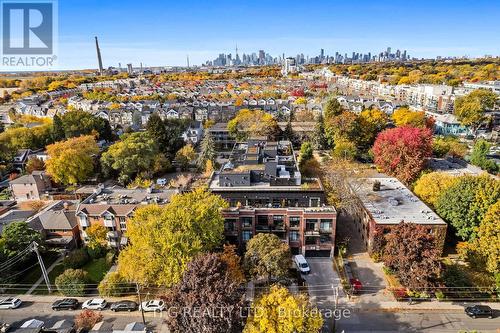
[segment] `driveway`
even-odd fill
[[[343,214],[339,214],[337,226],[337,240],[341,241],[348,238],[347,257],[351,265],[354,276],[360,280],[363,285],[363,291],[357,297],[357,302],[362,302],[371,303],[379,301],[393,301],[394,299],[390,293],[386,289],[387,283],[382,263],[375,263],[370,257],[353,221],[347,216]]]
[[[337,289],[339,293],[339,302],[341,302],[340,298],[344,297],[341,287],[340,279],[337,273],[333,269],[333,263],[331,258],[306,258],[311,268],[311,273],[303,276],[307,283],[307,287],[311,302],[317,306],[324,314],[326,310],[333,311],[335,307],[335,293]],[[333,328],[333,316],[329,318],[325,318],[324,332],[332,332]]]

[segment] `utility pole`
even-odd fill
[[[48,292],[51,293],[52,291],[50,284],[50,281],[44,264],[38,249],[38,245],[36,242],[32,242],[32,247],[37,256],[42,273],[48,289]]]
[[[141,311],[142,318],[144,326],[146,326],[146,323],[144,315],[144,310],[142,304],[142,298],[141,296],[139,284],[136,281],[136,288],[139,300],[140,307]]]
[[[336,320],[335,316],[337,315],[336,311],[338,306],[338,300],[339,290],[338,286],[333,286],[332,284],[332,288],[334,289],[334,301],[335,303],[334,308],[333,325],[333,332],[335,332],[336,328]]]

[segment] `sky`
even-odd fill
[[[300,52],[315,57],[323,47],[326,54],[361,52],[377,53],[391,46],[392,50],[405,49],[413,57],[464,56],[500,55],[500,0],[485,1],[445,0],[389,1],[363,0],[349,1],[327,0],[303,1],[259,0],[247,1],[243,0],[193,1],[189,0],[167,1],[58,0],[58,69],[97,68],[94,37],[98,35],[104,67],[132,64],[137,67],[141,61],[144,66],[162,66],[185,65],[188,54],[192,65],[215,59],[219,53],[233,53],[237,43],[239,53],[252,53],[262,49],[274,56],[282,55],[293,56]]]

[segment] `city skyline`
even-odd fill
[[[363,1],[352,4],[322,2],[313,7],[301,3],[279,2],[268,5],[258,2],[240,5],[221,0],[215,7],[195,1],[169,4],[154,1],[148,8],[156,8],[154,12],[129,1],[124,1],[118,5],[93,1],[86,2],[59,2],[59,69],[96,68],[94,41],[93,36],[99,37],[104,67],[118,67],[118,63],[151,66],[186,65],[186,56],[189,55],[190,63],[199,65],[223,52],[233,52],[236,42],[241,53],[251,53],[262,49],[274,56],[294,56],[301,53],[315,55],[322,47],[326,54],[376,51],[391,45],[408,51],[415,58],[433,58],[437,56],[463,56],[478,57],[487,54],[495,56],[500,54],[500,39],[495,28],[500,17],[500,5],[480,1],[472,3],[464,1],[437,4],[426,1],[416,4],[407,4],[402,8],[394,2],[375,4]],[[87,24],[74,25],[76,20]],[[447,13],[436,17],[435,12]],[[305,19],[310,23],[301,24]]]

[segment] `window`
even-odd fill
[[[298,216],[290,216],[289,219],[290,228],[298,228],[300,225],[300,217]]]
[[[310,207],[319,207],[320,203],[320,199],[318,198],[310,198]]]
[[[292,241],[299,241],[299,232],[297,231],[290,231],[289,236],[289,240]]]
[[[241,221],[242,225],[243,228],[247,228],[252,227],[252,217],[241,217]]]
[[[126,231],[126,218],[124,217],[119,217],[120,228],[122,231]]]
[[[322,235],[320,238],[320,243],[330,243],[331,241],[331,237],[327,235]]]
[[[308,245],[316,245],[316,237],[306,237],[305,240],[305,244]]]
[[[224,223],[224,230],[228,232],[231,232],[235,230],[235,224],[236,220],[234,219],[226,219]]]
[[[323,231],[330,232],[332,227],[332,220],[328,219],[321,219],[320,226],[320,230]]]
[[[316,228],[317,219],[306,219],[306,231],[314,231]]]
[[[242,236],[243,241],[245,242],[249,240],[252,236],[252,232],[250,231],[243,231]]]

